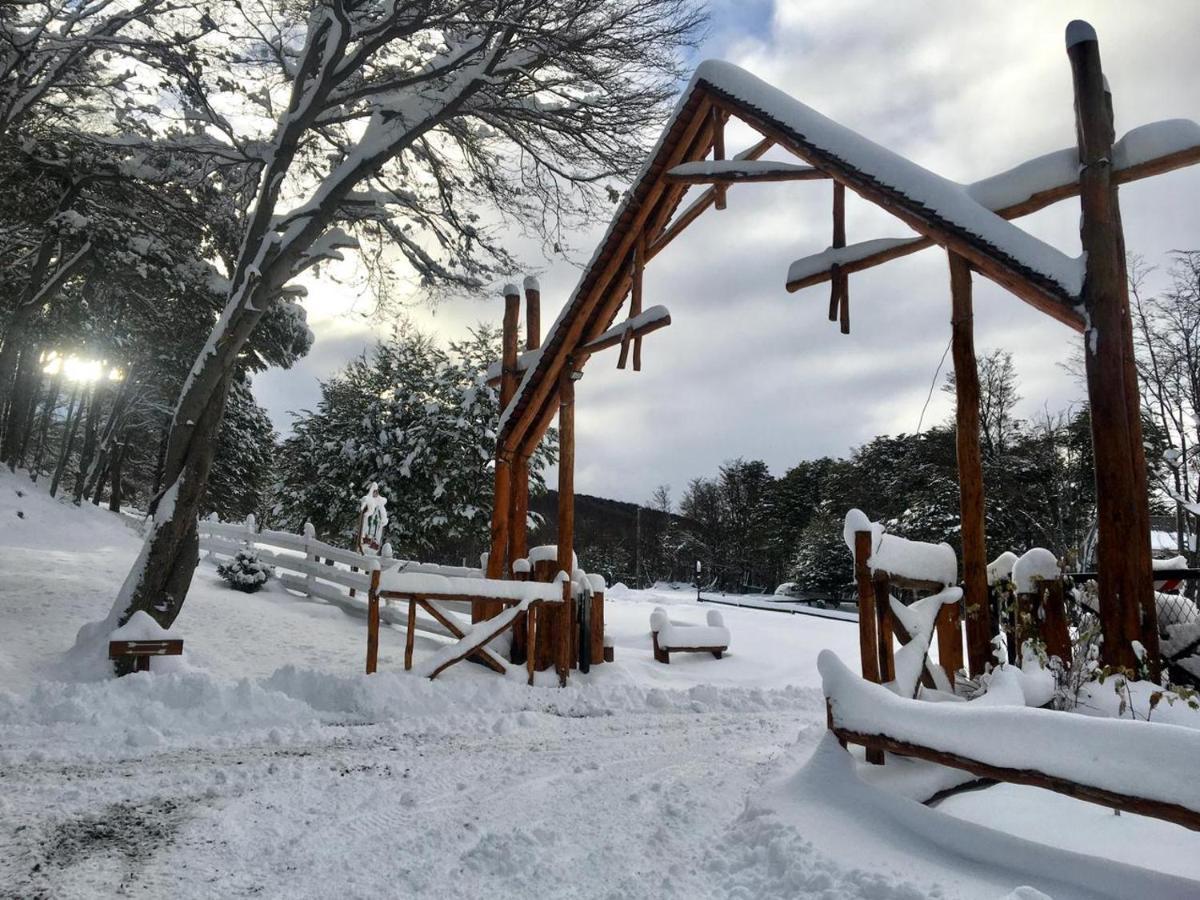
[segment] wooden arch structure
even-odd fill
[[[1200,124],[1179,119],[1142,126],[1115,142],[1111,99],[1101,69],[1098,42],[1090,25],[1075,21],[1067,27],[1067,48],[1074,82],[1077,144],[972,185],[952,183],[845,128],[735,66],[714,60],[701,63],[640,175],[630,189],[576,288],[541,346],[537,322],[538,287],[527,283],[529,350],[518,356],[516,328],[521,300],[514,285],[506,289],[504,357],[498,371],[501,399],[488,577],[510,577],[509,564],[527,552],[528,460],[557,414],[560,428],[558,568],[570,571],[573,542],[574,382],[594,352],[619,345],[622,368],[632,348],[633,368],[639,369],[642,337],[670,321],[664,311],[642,310],[643,269],[707,209],[724,209],[728,188],[739,183],[821,180],[832,184],[831,246],[791,264],[786,285],[789,292],[830,281],[829,317],[849,332],[848,275],[936,244],[948,253],[953,354],[957,391],[957,427],[967,642],[971,671],[980,672],[990,656],[982,470],[979,441],[979,389],[972,335],[972,277],[980,274],[1084,336],[1098,500],[1099,566],[1104,661],[1134,668],[1134,641],[1140,641],[1157,661],[1157,625],[1152,590],[1147,487],[1117,185],[1200,162]],[[1083,258],[1071,258],[1008,221],[1073,196],[1080,197]],[[916,232],[916,236],[846,243],[845,200],[847,190],[885,210]],[[736,118],[762,136],[757,143],[727,158],[724,135],[729,118]],[[761,160],[773,146],[792,153],[796,164]],[[708,186],[688,207],[679,208],[692,185]],[[627,318],[613,326],[628,296]]]

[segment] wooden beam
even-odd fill
[[[967,654],[971,675],[980,676],[991,659],[991,638],[985,527],[985,502],[980,435],[980,389],[973,335],[973,306],[971,272],[966,260],[954,253],[948,253],[952,304],[952,356],[955,375],[956,410],[956,444],[959,485],[964,597],[966,614]]]
[[[725,159],[724,127],[727,116],[720,108],[714,106],[711,113],[713,120],[713,160],[720,161]],[[726,209],[726,185],[718,183],[715,187],[716,194],[715,199],[715,209],[720,210]]]
[[[1116,170],[1112,174],[1113,183],[1119,185],[1166,173],[1200,163],[1200,145]],[[1080,195],[1080,186],[1078,180],[1036,193],[1018,203],[993,210],[1001,218],[1011,220],[1031,214],[1063,200]],[[862,271],[934,246],[936,242],[926,237],[915,237],[910,242],[888,248],[839,265],[845,274]],[[832,279],[832,267],[786,283],[786,291],[795,292]]]
[[[1121,811],[1153,817],[1181,825],[1192,830],[1200,830],[1200,813],[1176,804],[1121,794],[1033,770],[1000,767],[951,753],[899,740],[883,734],[866,734],[839,727],[835,724],[831,729],[839,740],[915,759],[920,759],[965,771],[980,777],[1008,783],[1021,784],[1038,787]]]
[[[578,367],[582,361],[593,354],[612,347],[620,345],[623,341],[626,333],[632,338],[638,339],[670,325],[672,320],[669,315],[632,328],[625,332],[614,334],[613,329],[596,339],[581,346],[576,356]]]
[[[368,598],[368,632],[365,668],[368,675],[376,672],[377,666],[379,639],[380,613],[379,609],[380,601],[379,593],[380,575],[380,568],[372,569]]]
[[[724,185],[751,183],[774,183],[804,181],[828,180],[829,176],[816,168],[805,166],[794,166],[787,168],[781,167],[776,170],[766,170],[740,173],[735,171],[720,171],[708,173],[667,173],[664,177],[666,181],[675,184],[698,185]]]
[[[1103,77],[1098,42],[1090,25],[1076,20],[1066,28],[1075,97],[1076,129],[1080,160],[1081,239],[1086,265],[1082,300],[1089,318],[1084,351],[1091,420],[1097,496],[1098,558],[1103,663],[1137,670],[1133,641],[1144,640],[1148,659],[1158,666],[1157,626],[1150,634],[1141,626],[1146,613],[1155,625],[1148,506],[1137,387],[1135,375],[1124,244],[1116,186],[1111,177],[1113,132],[1110,102]]]
[[[849,313],[848,276],[835,266],[831,284],[831,293],[829,311],[830,322],[840,318],[840,332],[849,335]],[[833,221],[831,246],[838,248],[846,246],[845,213],[845,186],[839,182],[834,182],[832,214]]]
[[[518,454],[514,457],[512,468],[511,510],[509,519],[508,562],[511,576],[511,567],[516,560],[526,558],[528,554],[529,476],[529,457]],[[520,614],[513,630],[512,651],[511,659],[515,664],[523,661],[527,652],[524,614]]]
[[[710,187],[660,233],[656,232],[651,233],[652,241],[647,249],[647,261],[651,260],[676,238],[694,221],[716,201],[716,187]],[[757,160],[776,143],[771,138],[763,138],[737,156],[738,159]]]
[[[511,513],[511,456],[501,448],[497,453],[494,472],[494,500],[489,553],[486,576],[491,579],[503,579],[508,568],[506,559],[509,537],[509,517]],[[478,606],[472,606],[472,622],[478,622],[497,614],[501,607],[489,607],[485,609]]]

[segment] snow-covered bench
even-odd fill
[[[651,614],[650,621],[655,660],[665,664],[670,664],[670,652],[709,652],[720,660],[730,644],[730,632],[725,626],[720,612],[716,610],[707,610],[706,625],[689,625],[670,622],[666,612],[662,607],[656,607]]]

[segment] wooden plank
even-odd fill
[[[972,285],[970,268],[964,258],[952,252],[948,254],[952,305],[952,356],[955,375],[956,410],[956,447],[959,484],[964,599],[966,615],[967,656],[971,675],[979,676],[991,659],[990,607],[988,600],[984,481],[980,440],[980,387],[974,346]]]
[[[1055,579],[1050,581],[1042,581],[1037,584],[1037,593],[1040,607],[1039,628],[1048,655],[1059,657],[1065,667],[1070,667],[1072,660],[1072,647],[1065,605],[1065,588],[1062,579]]]
[[[432,598],[425,597],[415,600],[420,606],[453,634],[455,638],[460,640],[465,636],[465,632],[444,612]],[[507,670],[505,665],[494,652],[487,648],[485,643],[481,646],[470,650],[454,660],[456,662],[466,657],[477,657],[479,661],[499,674],[505,674]],[[434,673],[431,678],[444,669],[444,665]]]
[[[491,529],[489,554],[486,574],[489,579],[499,579],[504,577],[508,568],[506,557],[508,546],[511,509],[511,456],[498,444],[494,473],[494,503]],[[476,622],[491,617],[482,613],[496,609],[494,606],[483,609],[475,607],[472,612]]]
[[[132,656],[156,656],[181,655],[183,651],[183,639],[159,639],[157,640],[133,640],[125,641],[115,640],[109,642],[108,659],[117,659]]]
[[[1121,811],[1160,819],[1181,825],[1192,830],[1200,830],[1200,813],[1181,805],[1118,793],[1034,770],[999,767],[955,754],[903,741],[881,734],[865,734],[836,726],[836,722],[832,730],[839,740],[861,745],[879,752],[885,751],[910,758],[919,759],[962,770],[977,776],[1003,782],[1038,787]]]
[[[481,623],[474,627],[484,629],[484,635],[481,643],[477,646],[464,647],[460,653],[445,660],[429,673],[428,677],[431,681],[439,674],[464,659],[473,656],[481,655],[486,665],[498,661],[496,657],[486,650],[486,644],[497,637],[514,624],[518,611],[511,609],[492,619],[487,621],[493,624]],[[505,674],[507,670],[501,662],[500,674]]]
[[[528,554],[529,480],[529,458],[519,454],[514,459],[513,470],[512,511],[510,516],[508,557],[511,575],[511,566],[516,560],[526,558]],[[523,612],[518,619],[513,631],[511,660],[515,663],[524,662],[526,651],[526,632]]]
[[[1149,516],[1141,441],[1139,398],[1134,371],[1124,240],[1116,187],[1111,176],[1113,132],[1110,99],[1106,89],[1097,40],[1078,40],[1068,47],[1075,96],[1076,132],[1080,158],[1081,241],[1086,267],[1082,299],[1089,321],[1084,350],[1096,481],[1100,609],[1102,662],[1135,670],[1138,662],[1132,642],[1145,639],[1148,660],[1159,661],[1157,629],[1147,636],[1140,621],[1147,610],[1154,611],[1149,539]]]
[[[880,679],[884,682],[895,680],[893,620],[890,601],[891,589],[888,573],[878,570],[872,573],[872,583],[877,618],[879,665]]]
[[[855,578],[857,587],[861,666],[863,679],[875,683],[881,683],[878,653],[876,602],[870,571],[867,563],[871,554],[872,534],[867,531],[855,532]]]

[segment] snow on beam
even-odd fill
[[[535,365],[541,354],[541,348],[536,348],[519,354],[515,370],[518,374],[522,374]],[[502,360],[497,360],[489,365],[485,374],[488,385],[499,384],[502,374]]]
[[[648,308],[641,313],[614,326],[580,348],[579,353],[588,355],[621,344],[626,337],[640,337],[672,324],[670,314],[665,306],[657,305]]]
[[[1078,194],[1078,149],[1071,147],[1034,158],[1006,171],[966,186],[966,192],[979,203],[1006,220],[1021,217]],[[1151,123],[1132,129],[1113,146],[1114,179],[1119,185],[1200,163],[1200,124],[1190,120],[1173,119]],[[830,280],[835,262],[845,272],[861,271],[932,246],[935,242],[925,237],[878,239],[852,244],[833,253],[831,249],[794,261],[789,268],[786,289],[792,292]]]
[[[824,650],[817,658],[833,731],[851,740],[872,743],[902,754],[927,759],[1003,781],[1034,785],[1111,807],[1158,817],[1200,831],[1200,783],[1191,777],[1192,763],[1200,752],[1200,731],[1174,726],[1127,719],[1108,719],[1046,709],[978,703],[929,703],[900,697],[885,687],[865,681],[850,671],[832,651]]]
[[[795,181],[800,180],[825,180],[829,176],[813,167],[784,162],[734,159],[730,160],[701,160],[684,163],[674,167],[666,173],[665,180],[678,183],[698,184]]]

